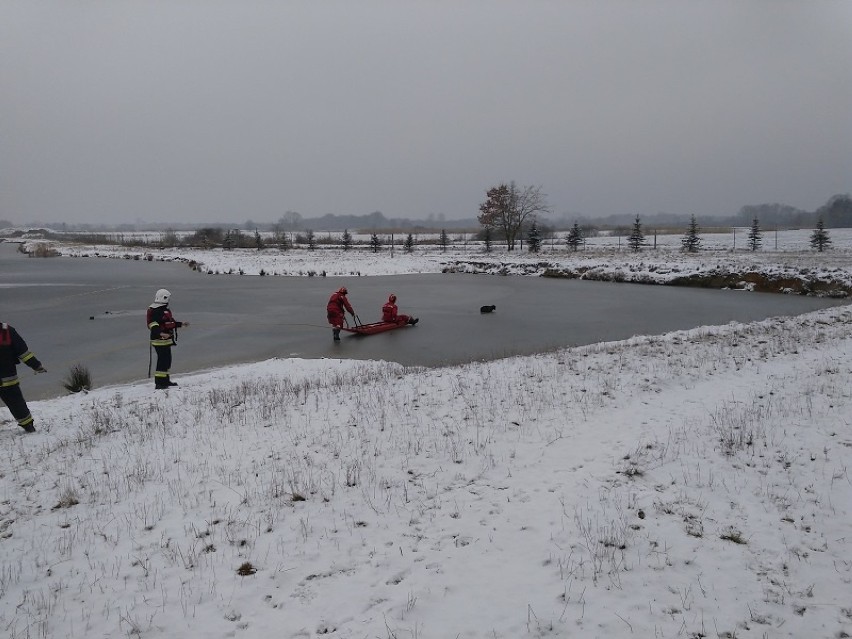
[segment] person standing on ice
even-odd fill
[[[21,390],[17,374],[17,363],[24,363],[38,373],[47,372],[41,363],[29,349],[24,340],[13,327],[5,323],[0,323],[0,397],[7,406],[20,427],[27,433],[35,433],[34,421]]]
[[[155,389],[166,389],[178,385],[170,380],[170,369],[172,361],[171,349],[176,343],[177,336],[176,329],[182,327],[189,327],[189,322],[180,322],[175,320],[168,306],[171,295],[167,289],[160,289],[156,292],[154,302],[148,307],[146,315],[147,323],[150,333],[150,342],[157,355],[157,361],[154,375]]]
[[[327,318],[329,323],[333,328],[333,338],[336,342],[340,340],[340,333],[345,317],[345,312],[348,311],[354,318],[355,313],[350,303],[347,298],[348,291],[346,287],[342,287],[332,294],[327,305]]]
[[[403,325],[405,324],[416,325],[420,318],[414,318],[408,315],[398,313],[398,308],[396,304],[396,300],[397,298],[395,294],[390,294],[388,301],[382,306],[382,321],[385,322]]]

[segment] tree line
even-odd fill
[[[538,216],[552,211],[540,186],[519,186],[514,182],[499,184],[486,190],[486,199],[480,204],[478,221],[482,228],[480,233],[486,252],[490,251],[495,237],[504,241],[507,251],[513,251],[521,244],[523,235],[526,235],[528,252],[539,253],[542,243],[542,235],[538,222]],[[684,252],[698,252],[701,247],[700,231],[696,218],[693,214],[680,242]],[[822,213],[817,219],[815,228],[810,237],[810,246],[821,253],[832,245]],[[824,208],[833,215],[835,220],[842,219],[849,213],[849,222],[852,227],[852,200],[847,196],[834,196]],[[640,218],[637,214],[626,240],[628,248],[638,253],[647,243]],[[753,216],[747,237],[747,247],[754,252],[761,247],[763,235],[758,216]],[[576,219],[565,239],[566,244],[575,251],[584,244],[584,236]]]
[[[164,223],[128,224],[77,224],[65,222],[37,223],[37,226],[75,233],[131,233],[144,230],[161,231],[192,231],[203,228],[237,229],[248,234],[255,230],[266,232],[304,232],[312,228],[327,231],[341,231],[345,229],[361,229],[365,231],[390,232],[432,233],[442,229],[456,232],[473,230],[481,226],[479,219],[484,212],[480,206],[479,215],[468,219],[446,219],[443,214],[430,214],[427,218],[418,220],[396,217],[386,217],[380,210],[364,215],[341,215],[329,214],[316,218],[307,218],[295,211],[288,210],[274,222],[253,221],[249,219],[244,222],[194,223],[183,223],[177,220]],[[808,228],[822,218],[825,228],[852,227],[852,197],[848,194],[833,195],[823,206],[812,212],[806,211],[784,204],[745,205],[734,215],[709,216],[712,226],[746,226],[756,217],[776,227]],[[498,185],[493,204],[498,205],[494,215],[500,216],[501,200],[514,200],[517,204],[517,210],[522,212],[528,198],[540,198],[544,207],[539,213],[552,213],[539,187],[519,187],[510,183]],[[614,228],[630,225],[631,216],[619,214],[592,218],[580,216],[576,220],[585,228]],[[645,220],[658,226],[680,226],[688,223],[689,214],[660,214],[647,215]],[[548,225],[554,229],[564,230],[570,228],[573,220],[564,216],[557,218],[550,216]],[[3,219],[0,223],[0,229],[17,227],[13,222]],[[540,215],[537,223],[543,232],[544,228]],[[502,193],[507,188],[509,193]]]

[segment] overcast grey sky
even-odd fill
[[[0,219],[81,222],[276,220],[288,209],[309,216],[382,212],[389,217],[474,217],[487,188],[502,181],[541,186],[556,214],[595,216],[614,214],[692,213],[701,216],[734,214],[742,205],[781,202],[812,211],[834,194],[852,192],[852,2],[845,0],[689,0],[511,2],[496,0],[393,1],[125,0],[0,1]]]

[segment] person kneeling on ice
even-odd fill
[[[189,322],[176,321],[168,307],[171,295],[167,289],[160,289],[156,292],[154,302],[148,308],[146,314],[147,325],[150,332],[150,342],[157,355],[156,369],[154,375],[155,389],[166,389],[173,386],[177,386],[177,383],[170,380],[170,371],[172,360],[171,347],[176,345],[177,337],[176,329],[182,327],[189,327]]]
[[[395,294],[390,294],[388,301],[382,306],[382,321],[390,323],[416,325],[420,318],[414,318],[410,316],[398,313],[398,308],[396,304],[396,300],[397,298]]]
[[[327,318],[329,323],[333,328],[333,339],[340,342],[340,331],[343,325],[345,317],[346,310],[355,318],[355,313],[351,305],[346,296],[348,293],[347,287],[342,287],[332,294],[327,305]]]

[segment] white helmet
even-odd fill
[[[168,305],[171,294],[167,289],[159,289],[155,295],[154,303],[158,305]]]

